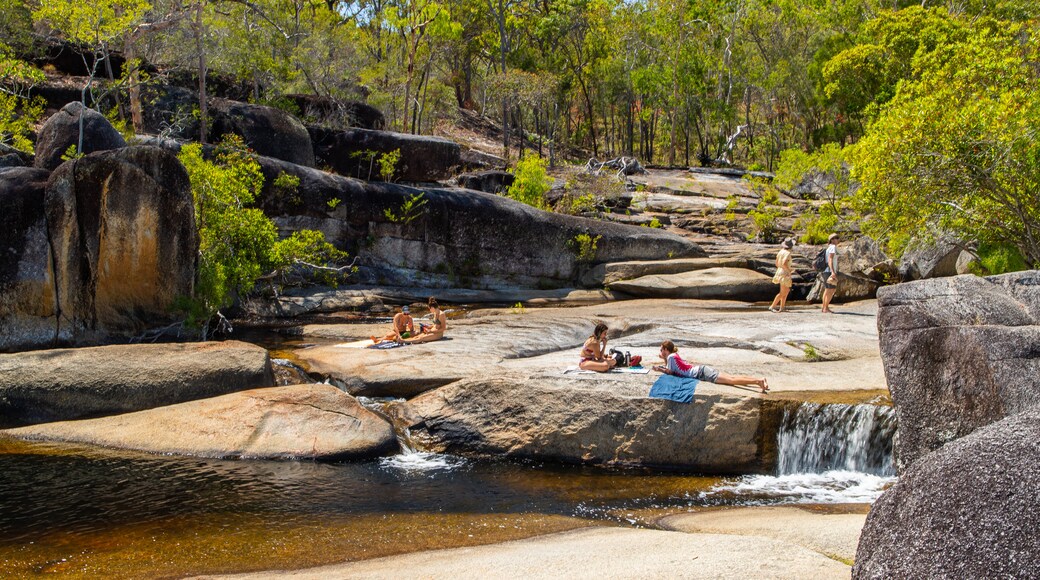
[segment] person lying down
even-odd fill
[[[757,386],[762,393],[767,393],[769,389],[767,379],[741,375],[732,375],[720,372],[712,367],[705,365],[697,365],[682,359],[679,355],[676,347],[672,341],[666,340],[661,344],[660,357],[665,360],[667,364],[654,366],[653,370],[676,376],[696,379],[722,385],[739,386]]]

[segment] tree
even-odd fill
[[[111,47],[115,45],[139,23],[151,6],[146,0],[92,0],[88,3],[77,0],[45,0],[33,13],[33,20],[42,22],[61,32],[68,41],[90,49],[82,53],[84,65],[89,72],[88,77],[81,91],[81,103],[87,108],[87,92],[92,90],[92,86],[102,64],[106,65],[109,78],[113,76],[109,56]],[[83,152],[83,117],[80,115],[79,137],[77,151]],[[98,101],[92,94],[92,102]]]
[[[904,81],[862,140],[851,150],[855,176],[863,183],[856,201],[869,216],[866,226],[871,233],[887,237],[897,252],[913,236],[929,238],[948,231],[981,241],[1015,245],[1030,264],[1040,268],[1040,92],[1040,71],[1034,66],[1040,56],[1040,27],[1010,24],[981,18],[964,41],[936,47],[931,53],[917,55],[912,64],[917,80]]]

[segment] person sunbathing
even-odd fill
[[[583,370],[587,370],[599,372],[607,372],[616,366],[616,360],[605,355],[606,348],[608,327],[605,323],[600,323],[595,326],[593,334],[585,341],[580,354],[579,368]]]
[[[682,359],[678,354],[677,349],[672,341],[667,340],[662,343],[660,353],[661,358],[665,360],[667,364],[654,366],[654,370],[675,376],[692,378],[722,385],[739,386],[756,386],[760,388],[762,394],[769,391],[768,383],[766,378],[759,378],[743,375],[731,375],[720,372],[712,367],[705,365],[695,365]]]
[[[412,337],[415,333],[414,328],[414,322],[410,314],[410,309],[406,304],[394,317],[392,324],[392,331],[383,337],[372,336],[370,337],[374,344],[391,341],[400,342]]]
[[[420,324],[420,332],[415,336],[403,341],[407,343],[420,343],[431,342],[442,339],[447,328],[446,321],[446,315],[439,307],[435,297],[429,297],[428,304],[430,311],[431,325]]]

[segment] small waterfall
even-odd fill
[[[890,407],[862,404],[857,405],[804,403],[795,410],[785,410],[782,426],[778,435],[778,451],[777,474],[821,473],[832,470],[857,472],[888,477],[895,475],[892,449],[896,426],[895,414]]]
[[[436,470],[451,469],[465,464],[465,459],[449,455],[433,453],[420,450],[413,440],[408,426],[399,420],[397,414],[390,410],[394,403],[404,402],[404,399],[384,398],[373,398],[358,396],[358,401],[366,408],[382,416],[390,422],[393,428],[400,447],[400,453],[390,457],[384,457],[380,463],[385,467],[409,473],[421,473]]]

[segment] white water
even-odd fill
[[[360,396],[356,398],[362,405],[386,418],[393,425],[401,450],[398,455],[380,458],[380,466],[386,469],[396,470],[411,474],[419,474],[453,470],[468,463],[464,458],[452,455],[427,452],[418,450],[411,436],[410,430],[393,420],[392,414],[388,412],[388,408],[392,403],[405,401],[404,399],[364,397]]]
[[[892,408],[872,405],[824,405],[804,403],[793,413],[786,411],[778,439],[778,474],[749,476],[721,485],[702,495],[706,498],[731,494],[749,498],[754,503],[773,503],[777,500],[798,503],[873,503],[882,492],[896,480],[891,447],[897,427]]]

